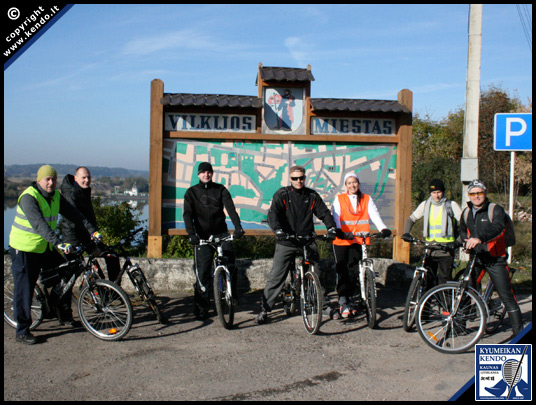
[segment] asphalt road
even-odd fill
[[[60,326],[53,320],[45,321],[34,333],[44,342],[29,347],[15,341],[14,329],[4,324],[4,400],[66,400],[70,401],[97,400],[115,401],[124,400],[292,400],[448,400],[474,375],[475,351],[457,355],[445,355],[427,347],[417,332],[407,333],[400,327],[406,290],[380,287],[378,292],[379,322],[377,329],[369,329],[363,315],[345,321],[331,320],[324,322],[317,336],[307,335],[300,316],[286,317],[279,305],[270,315],[270,323],[257,326],[254,321],[261,292],[243,295],[233,330],[224,330],[215,316],[204,322],[193,319],[193,300],[189,294],[160,297],[171,320],[169,325],[159,325],[145,306],[136,304],[134,324],[128,335],[119,342],[102,342],[83,329],[72,329]],[[496,334],[484,338],[480,343],[507,343],[510,336],[509,323],[505,322]],[[532,321],[532,294],[519,297],[525,324]]]

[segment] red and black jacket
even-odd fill
[[[490,203],[487,198],[482,208],[473,213],[473,206],[471,202],[468,202],[469,215],[466,222],[463,214],[460,221],[460,236],[463,242],[469,238],[479,238],[483,243],[476,248],[479,259],[485,262],[489,262],[506,259],[507,254],[504,235],[506,226],[504,208],[499,205],[496,205],[493,212],[493,221],[490,221],[488,214],[488,206]]]
[[[303,236],[310,235],[315,232],[314,223],[314,216],[320,219],[328,229],[336,226],[331,213],[317,192],[309,188],[295,189],[291,186],[287,186],[279,189],[274,195],[271,206],[268,213],[268,221],[272,230],[282,229],[285,233]],[[292,246],[292,242],[278,242],[280,243]]]

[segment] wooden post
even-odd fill
[[[149,183],[149,218],[148,235],[147,258],[160,258],[162,255],[162,182],[163,130],[163,106],[160,101],[163,96],[164,84],[161,80],[156,79],[151,82],[150,123],[150,160]]]
[[[393,259],[397,261],[409,264],[410,256],[410,245],[401,239],[403,232],[405,222],[411,213],[411,188],[412,166],[412,114],[401,114],[398,129],[399,142],[397,149],[396,203],[395,214],[395,223],[396,235],[393,242]],[[412,103],[413,93],[409,90],[405,89],[398,92],[398,102],[412,111]]]

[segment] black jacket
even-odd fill
[[[67,174],[63,179],[60,191],[63,197],[72,205],[96,228],[96,219],[93,207],[91,201],[91,188],[83,189],[75,182],[73,175]],[[64,242],[70,243],[74,245],[78,244],[82,244],[87,247],[91,246],[91,242],[90,235],[85,228],[78,225],[66,218],[62,217],[61,222],[61,228]]]
[[[206,183],[200,182],[187,190],[184,197],[183,217],[188,235],[197,235],[202,239],[206,239],[211,235],[215,235],[228,232],[228,228],[225,219],[224,207],[227,212],[235,228],[235,230],[241,228],[240,219],[236,211],[231,195],[224,185],[212,182]]]
[[[464,241],[470,237],[480,239],[483,244],[478,246],[476,250],[479,254],[480,259],[487,262],[491,261],[495,261],[499,259],[504,260],[506,256],[506,248],[504,238],[504,231],[506,226],[505,211],[500,205],[496,205],[493,212],[493,222],[490,221],[488,214],[488,207],[490,202],[487,198],[482,208],[477,211],[473,217],[473,206],[471,202],[468,202],[468,208],[469,212],[466,223],[464,215],[461,216],[459,229],[460,233],[460,238]]]
[[[337,227],[331,213],[317,192],[309,188],[295,189],[291,186],[287,186],[279,189],[274,195],[271,206],[268,213],[268,222],[272,230],[282,229],[285,233],[303,236],[311,235],[315,232],[313,215],[320,219],[328,229]],[[279,243],[292,246],[292,242],[284,242]]]

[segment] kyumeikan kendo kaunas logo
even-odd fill
[[[532,356],[531,345],[476,345],[475,378],[476,385],[475,394],[476,400],[516,400],[531,401],[532,397],[532,391],[531,387],[532,379]]]

